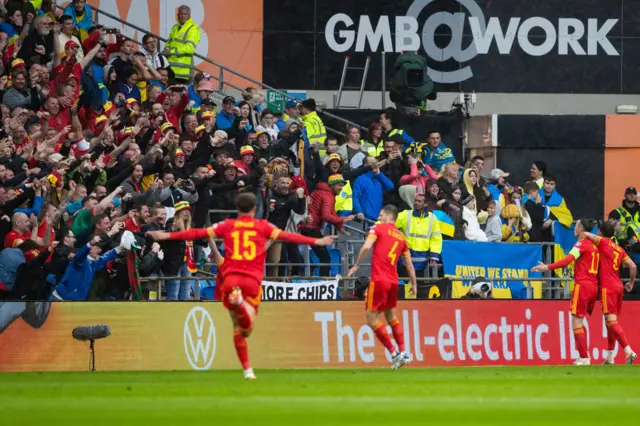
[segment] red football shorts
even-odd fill
[[[224,281],[221,290],[222,301],[224,306],[229,310],[235,310],[235,306],[230,304],[227,299],[229,295],[235,287],[239,287],[242,292],[243,299],[253,307],[258,311],[258,307],[260,303],[262,294],[262,287],[260,282],[253,278],[246,275],[228,273],[224,275]]]
[[[398,297],[398,283],[393,283],[377,282],[371,281],[367,290],[366,303],[366,310],[372,312],[378,312],[383,310],[396,308]]]
[[[624,288],[620,285],[613,286],[602,286],[600,293],[603,314],[609,314],[620,315],[624,293]]]
[[[584,284],[576,283],[573,292],[571,300],[571,314],[580,318],[584,318],[587,314],[591,315],[596,302],[598,289],[592,284]]]

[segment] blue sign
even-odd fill
[[[493,281],[493,296],[497,298],[506,298],[523,299],[527,297],[527,285],[521,281],[504,281],[500,279],[511,278],[535,278],[542,277],[541,273],[534,273],[529,270],[542,260],[542,247],[536,244],[498,243],[491,243],[445,240],[443,244],[442,259],[445,275],[452,278],[469,278],[469,280],[453,282],[453,297],[461,297],[467,292],[473,279],[481,276]]]

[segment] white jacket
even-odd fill
[[[485,233],[481,229],[477,217],[476,213],[472,210],[465,206],[463,208],[463,219],[467,222],[467,226],[465,230],[465,236],[467,240],[471,241],[484,242],[488,241]]]

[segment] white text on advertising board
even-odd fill
[[[500,55],[510,54],[516,42],[521,50],[531,56],[543,56],[555,51],[560,55],[594,56],[600,54],[619,57],[619,53],[609,40],[608,35],[617,23],[619,19],[608,19],[603,22],[593,18],[584,21],[573,18],[559,18],[553,21],[542,17],[511,17],[507,23],[496,17],[485,18],[483,11],[474,0],[456,0],[468,11],[455,13],[440,11],[429,15],[420,27],[419,14],[432,0],[414,0],[405,16],[379,16],[377,20],[367,15],[353,18],[343,13],[335,14],[329,19],[325,28],[325,38],[328,45],[335,52],[354,51],[359,52],[372,51],[398,52],[423,50],[433,61],[442,62],[452,59],[461,63],[468,62],[479,54],[487,54],[494,42]],[[471,65],[452,71],[442,71],[430,68],[429,73],[433,80],[440,83],[457,83],[473,77]],[[447,26],[451,33],[449,44],[443,48],[436,43],[436,31]],[[468,46],[463,47],[463,29],[467,21],[473,37]],[[530,40],[529,35],[535,28],[537,32],[543,31],[544,35]],[[393,20],[395,31],[391,30]]]

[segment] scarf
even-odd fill
[[[127,263],[128,277],[132,293],[132,297],[137,301],[140,301],[144,299],[142,293],[140,285],[140,278],[138,268],[138,254],[134,251],[127,251],[126,257]]]
[[[193,241],[186,241],[185,252],[185,256],[184,260],[185,260],[187,264],[187,268],[189,272],[193,273],[197,272],[197,265],[196,265],[194,252]]]

